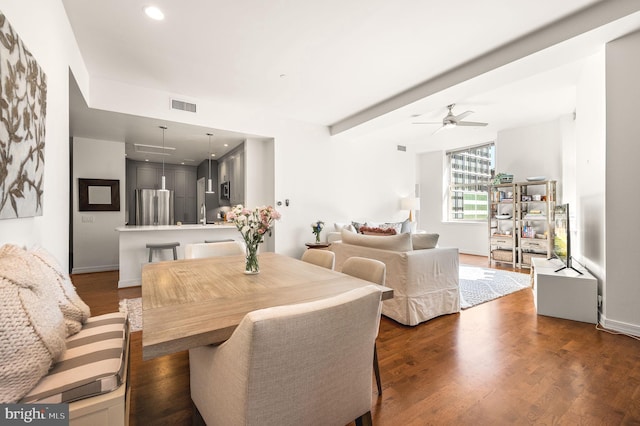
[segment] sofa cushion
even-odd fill
[[[439,237],[439,234],[418,233],[420,234],[412,234],[412,244],[414,250],[429,249],[436,248]]]
[[[67,350],[62,359],[57,362],[50,371],[20,402],[25,403],[66,403],[116,390],[122,384],[127,363],[126,359],[129,339],[128,324],[126,314],[118,312],[89,318],[80,332],[67,339]]]
[[[0,323],[0,403],[10,403],[18,401],[45,375],[51,366],[65,352],[65,343],[66,329],[62,313],[51,290],[51,283],[43,281],[42,277],[47,275],[43,272],[42,266],[30,260],[19,247],[6,245],[0,248]]]
[[[41,247],[38,247],[28,252],[33,257],[34,261],[40,262],[49,276],[48,278],[56,295],[56,299],[65,319],[65,323],[67,328],[67,336],[77,333],[90,316],[90,308],[86,304],[78,295],[74,286],[71,281],[69,276],[60,266],[54,257]]]
[[[409,234],[403,234],[387,236],[379,236],[355,234],[343,230],[341,234],[343,243],[387,250],[404,252],[412,250],[411,235]]]

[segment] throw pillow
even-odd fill
[[[338,222],[334,223],[335,232],[340,232],[344,229],[347,230],[351,232],[356,232],[356,231],[354,227],[351,223],[343,223]]]
[[[352,225],[355,229],[356,233],[357,233],[361,232],[359,230],[361,226],[365,226],[367,224],[365,223],[364,223],[352,221]]]
[[[50,283],[42,282],[42,267],[20,252],[21,248],[14,246],[3,246],[0,250],[0,322],[0,386],[0,403],[14,403],[21,399],[48,371],[55,361],[64,353],[66,329],[62,314],[50,289]]]
[[[56,299],[64,317],[67,329],[67,337],[80,331],[83,325],[90,316],[90,308],[79,296],[69,276],[61,267],[55,258],[42,247],[38,247],[28,252],[32,257],[34,261],[40,263],[48,274],[48,278],[55,293]]]
[[[380,236],[356,234],[351,233],[343,230],[341,233],[342,241],[343,243],[348,244],[394,251],[402,251],[400,252],[412,251],[411,234],[403,234],[387,236]]]
[[[407,219],[403,222],[402,221],[401,229],[401,233],[412,233],[412,222]]]
[[[422,234],[412,234],[412,244],[414,250],[429,249],[436,248],[439,237],[439,234],[430,234],[424,233]]]
[[[396,230],[392,228],[372,227],[367,226],[364,226],[360,227],[360,233],[366,235],[378,235],[382,236],[389,235],[396,235]]]
[[[395,234],[399,234],[402,233],[402,222],[395,222],[393,223],[385,223],[380,225],[380,228],[385,229],[393,229],[395,230]]]

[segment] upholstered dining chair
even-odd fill
[[[345,260],[342,269],[343,273],[381,285],[385,285],[386,273],[386,266],[383,262],[373,259],[358,257],[352,257]],[[382,389],[378,361],[377,348],[374,342],[374,352],[373,365],[377,386],[378,394],[382,396]]]
[[[244,317],[229,339],[219,346],[204,346],[189,350],[191,398],[207,425],[296,425],[300,424],[345,425],[355,420],[358,425],[371,424],[372,385],[371,380],[371,361],[373,346],[379,326],[381,291],[374,286],[364,286],[333,297],[301,304],[280,306],[251,312]]]
[[[243,243],[236,241],[231,241],[229,242],[203,243],[186,244],[185,249],[185,259],[189,259],[211,257],[220,256],[243,255],[245,254],[245,249]]]
[[[308,249],[302,254],[301,260],[310,263],[329,269],[333,270],[335,265],[335,253],[331,251],[326,250],[314,249]]]

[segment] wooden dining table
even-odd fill
[[[272,253],[259,254],[260,272],[255,275],[244,274],[245,256],[231,256],[171,261],[147,264],[143,267],[142,278],[143,328],[142,334],[143,359],[149,359],[200,346],[221,343],[228,339],[247,313],[259,309],[308,302],[333,296],[373,283],[280,254]],[[393,289],[379,285],[383,300],[393,298]]]

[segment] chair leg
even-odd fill
[[[150,247],[149,252],[149,263],[153,262],[152,261],[152,257],[153,251]]]
[[[382,394],[382,389],[380,375],[378,362],[377,349],[375,342],[374,345],[374,350],[373,367],[375,375],[378,392],[378,395],[381,396]]]
[[[177,260],[177,252],[176,247],[173,247],[173,259],[176,260]]]
[[[368,412],[357,418],[355,421],[356,426],[372,426],[372,418],[371,413],[369,410]]]

